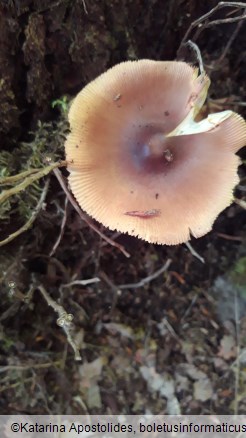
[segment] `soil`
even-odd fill
[[[204,264],[186,245],[172,246],[151,245],[126,235],[119,235],[101,227],[101,231],[125,247],[131,256],[127,258],[116,248],[106,243],[79,218],[73,207],[65,202],[65,194],[52,174],[46,200],[33,226],[0,250],[1,313],[0,320],[0,414],[60,414],[109,413],[222,414],[245,413],[246,376],[245,372],[246,330],[246,230],[245,211],[236,203],[225,210],[216,221],[212,231],[202,238],[190,242],[195,251],[204,259]],[[189,25],[218,3],[201,1],[127,0],[76,1],[64,0],[2,0],[0,6],[0,131],[1,135],[0,158],[0,175],[5,176],[43,165],[46,157],[64,159],[63,143],[68,129],[66,117],[67,102],[88,82],[111,66],[123,60],[143,58],[173,60]],[[245,22],[209,26],[196,39],[211,83],[206,111],[231,109],[245,116]],[[24,224],[35,207],[45,184],[43,179],[1,208],[1,240]],[[245,165],[239,168],[241,181],[235,192],[236,198],[245,199]],[[57,305],[63,306],[65,312],[74,317],[59,327]],[[195,54],[186,47],[179,51],[179,58],[196,63]],[[214,14],[213,19],[230,17],[231,9],[223,9]],[[72,343],[77,344],[81,360],[76,360]],[[168,262],[168,267],[157,276],[152,275]],[[61,240],[54,253],[50,255],[62,230]],[[237,32],[227,51],[226,46],[236,28]],[[245,160],[245,148],[238,154]],[[63,230],[64,213],[67,221]],[[54,299],[53,306],[46,300]]]

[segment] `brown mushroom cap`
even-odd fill
[[[239,159],[235,154],[246,142],[246,124],[240,116],[231,112],[228,118],[215,126],[213,130],[196,134],[167,137],[187,116],[195,104],[199,110],[204,101],[209,82],[207,77],[197,76],[197,70],[183,62],[168,62],[141,60],[122,63],[117,65],[87,85],[76,97],[69,112],[69,119],[71,130],[65,145],[68,164],[70,187],[79,204],[87,213],[110,229],[128,233],[153,243],[166,244],[177,244],[189,240],[191,234],[198,238],[210,231],[214,221],[220,212],[232,202],[233,197],[232,192],[238,181],[237,170]]]

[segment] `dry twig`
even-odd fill
[[[190,26],[184,36],[177,52],[179,54],[181,48],[187,41],[190,36],[191,32],[197,27],[197,29],[192,39],[194,41],[196,41],[201,32],[207,28],[217,25],[231,23],[240,21],[246,19],[245,10],[246,12],[246,3],[238,2],[220,2],[207,13],[200,17],[196,20],[192,22]],[[229,18],[225,18],[209,21],[208,20],[215,12],[221,9],[227,7],[239,9],[243,9],[244,11],[242,15],[235,17]]]
[[[188,45],[192,48],[196,55],[197,60],[199,64],[200,73],[203,75],[205,75],[205,71],[204,69],[203,62],[200,50],[198,46],[193,41],[189,40],[186,44]]]
[[[1,386],[0,391],[0,393],[4,392],[11,389],[14,389],[26,383],[31,382],[33,383],[34,377],[33,379],[33,376],[25,379],[21,379],[16,382],[5,386]]]
[[[194,257],[195,257],[200,261],[202,262],[200,263],[205,263],[205,261],[203,257],[199,255],[191,245],[189,242],[186,242],[185,244],[186,246]]]
[[[31,170],[31,174],[25,177],[23,181],[17,185],[9,189],[5,190],[4,189],[0,195],[0,204],[4,202],[10,197],[17,194],[22,191],[26,189],[27,187],[43,177],[48,175],[50,172],[56,168],[66,165],[66,162],[57,162],[55,163],[49,164],[49,165],[41,169],[36,169],[38,170],[34,173],[33,174],[33,169]],[[23,171],[22,173],[13,177],[8,177],[4,178],[1,180],[1,184],[4,184],[9,181],[9,178],[16,178],[16,180],[23,178]]]
[[[63,236],[67,219],[67,214],[68,198],[66,197],[65,199],[64,212],[62,220],[59,234],[57,239],[49,255],[52,256],[53,256],[60,243]]]
[[[239,241],[241,242],[245,239],[242,237],[238,236],[234,236],[228,235],[224,233],[217,232],[216,235],[219,237],[223,238],[227,240],[234,241]]]
[[[82,0],[82,2],[84,9],[85,12],[88,16],[88,12],[85,0]]]
[[[123,246],[115,242],[100,231],[96,225],[92,222],[80,208],[70,192],[67,187],[60,171],[56,168],[54,168],[53,171],[58,180],[68,199],[83,221],[92,229],[103,239],[112,246],[115,247],[121,251],[126,257],[130,257],[130,255],[125,249]]]
[[[53,361],[55,362],[39,363],[30,363],[18,365],[11,365],[1,366],[0,369],[0,373],[2,373],[8,371],[23,371],[31,369],[46,369],[54,366],[60,366],[61,362],[62,361]]]
[[[216,64],[219,66],[224,59],[228,52],[231,46],[238,34],[243,24],[243,21],[239,21],[235,29],[231,35],[222,53],[219,58],[219,59],[216,60]],[[245,6],[245,10],[246,12],[246,8]]]
[[[172,261],[171,259],[168,259],[164,265],[158,270],[156,271],[152,274],[147,277],[136,283],[123,284],[123,285],[116,286],[116,288],[121,290],[131,288],[139,288],[144,286],[159,276],[163,273],[167,271]]]
[[[54,301],[49,295],[45,289],[43,285],[39,284],[41,285],[37,285],[37,289],[39,290],[43,297],[46,301],[48,305],[52,307],[58,315],[57,324],[61,327],[62,327],[66,335],[67,339],[68,342],[74,351],[75,356],[75,360],[82,360],[79,350],[79,349],[72,337],[72,324],[73,316],[72,314],[68,314],[63,307]]]
[[[36,173],[41,170],[37,168],[35,169],[31,169],[27,170],[15,175],[6,177],[1,177],[0,180],[0,185],[4,185],[13,184],[21,179],[23,179],[31,175],[32,174]]]
[[[67,288],[70,288],[71,286],[80,285],[84,286],[87,285],[96,283],[101,281],[100,278],[96,277],[94,278],[93,278],[82,280],[75,280],[69,283],[61,285],[61,289]]]
[[[243,199],[234,198],[234,202],[241,207],[241,208],[246,209],[246,201],[242,200]]]
[[[26,223],[16,231],[8,236],[7,238],[1,241],[0,242],[0,247],[5,245],[13,240],[21,234],[29,229],[32,225],[36,219],[40,211],[41,210],[47,194],[50,180],[48,179],[47,179],[44,186],[41,196],[37,205],[35,209]]]
[[[181,318],[180,323],[182,323],[183,324],[185,320],[190,313],[191,310],[195,304],[198,298],[198,294],[197,294],[195,295],[194,295],[189,305],[188,304],[188,308],[185,311],[184,315]]]
[[[110,308],[109,316],[112,317],[112,316],[117,304],[118,298],[120,296],[121,292],[120,288],[115,285],[107,275],[105,272],[101,271],[100,272],[99,274],[101,279],[112,289],[113,293],[113,295]]]

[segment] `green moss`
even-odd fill
[[[246,295],[246,256],[242,256],[244,257],[239,258],[237,262],[235,264],[230,274],[231,278],[235,284],[240,286],[244,286],[243,290],[243,294],[244,292]]]
[[[38,122],[37,131],[29,133],[30,137],[30,142],[22,142],[16,147],[12,153],[5,151],[0,151],[0,177],[4,177],[17,174],[32,168],[43,168],[46,164],[46,158],[49,157],[53,162],[63,158],[64,143],[68,129],[67,115],[68,107],[68,101],[66,97],[54,102],[62,108],[60,120],[54,122],[44,123]],[[12,216],[15,216],[15,222],[20,224],[24,222],[29,218],[39,199],[43,184],[39,181],[34,183],[25,190],[10,198],[0,205],[0,215],[1,225],[9,223]],[[5,189],[10,187],[4,186]]]
[[[15,343],[13,339],[9,338],[8,336],[3,333],[1,333],[0,336],[1,347],[4,352],[8,353],[10,349],[14,346]]]

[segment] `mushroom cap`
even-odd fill
[[[238,182],[237,168],[241,160],[234,154],[246,143],[246,123],[240,116],[232,112],[228,112],[227,118],[214,126],[212,130],[188,135],[167,136],[180,124],[185,120],[192,110],[196,116],[205,99],[210,80],[205,76],[198,76],[198,70],[183,62],[169,62],[142,60],[125,62],[115,66],[87,85],[75,98],[69,112],[70,132],[65,145],[70,187],[81,208],[108,228],[133,235],[150,242],[161,244],[176,244],[188,241],[191,234],[196,237],[202,236],[211,230],[214,221],[220,212],[233,201],[233,189]]]

